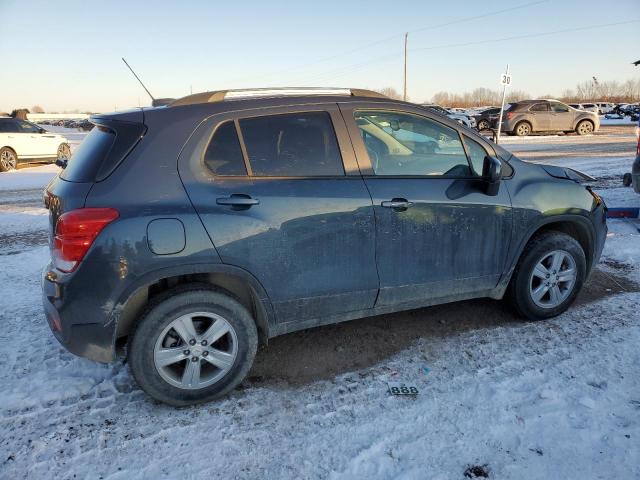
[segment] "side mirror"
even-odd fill
[[[486,190],[486,194],[492,196],[497,195],[501,178],[502,168],[501,162],[498,158],[491,156],[486,156],[484,160],[483,167],[482,177],[485,181],[487,185]]]

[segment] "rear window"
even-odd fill
[[[285,114],[257,117],[240,120],[240,127],[248,155],[253,175],[270,177],[277,176],[309,177],[320,176],[343,176],[344,171],[335,132],[328,112],[308,112],[306,113]]]
[[[96,173],[114,144],[116,136],[113,131],[100,126],[94,128],[86,137],[73,154],[66,167],[59,176],[63,179],[72,182],[90,182],[94,181]]]

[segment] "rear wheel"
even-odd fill
[[[575,130],[577,134],[582,135],[587,135],[593,133],[594,129],[594,125],[591,121],[587,120],[581,120],[577,125]]]
[[[128,348],[129,363],[133,376],[144,391],[155,399],[174,406],[184,406],[208,401],[227,393],[240,383],[250,369],[257,350],[257,329],[249,312],[231,296],[221,292],[208,289],[206,285],[195,285],[167,293],[154,301],[136,326],[131,336]]]
[[[17,161],[18,161],[16,153],[12,149],[7,147],[0,148],[0,171],[5,172],[15,170],[17,166]]]
[[[61,144],[60,144],[57,150],[57,160],[69,160],[71,156],[70,148],[68,144],[67,143],[63,143]]]
[[[530,241],[519,261],[510,283],[508,295],[513,305],[520,315],[531,320],[538,320],[556,316],[567,310],[581,289],[586,275],[586,258],[581,246],[573,237],[560,232],[546,232],[536,237]]]
[[[527,122],[524,121],[517,124],[514,129],[514,133],[518,136],[527,136],[531,134],[532,130],[532,129],[531,125]]]

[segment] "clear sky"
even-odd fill
[[[62,0],[58,1],[0,0],[0,111],[41,104],[47,111],[80,110],[105,111],[149,104],[149,99],[119,58],[126,57],[156,97],[178,97],[197,91],[232,88],[278,86],[345,86],[377,89],[389,86],[402,90],[403,33],[409,31],[408,94],[413,101],[422,101],[443,90],[462,92],[479,87],[498,88],[499,73],[510,62],[514,88],[534,95],[557,94],[595,75],[601,80],[623,80],[640,77],[640,68],[629,63],[640,59],[640,22],[531,37],[526,35],[640,20],[640,0],[523,0],[501,1],[431,0],[395,2],[387,0],[347,1],[208,1]]]

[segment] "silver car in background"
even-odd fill
[[[575,132],[580,135],[588,135],[598,130],[600,126],[599,114],[588,111],[575,109],[561,102],[553,100],[525,100],[511,104],[503,116],[502,131],[506,133],[521,136],[526,136],[533,133],[546,132]]]

